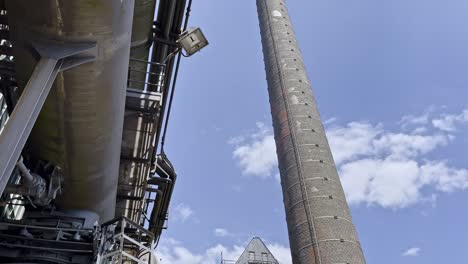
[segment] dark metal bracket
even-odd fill
[[[33,43],[33,47],[39,54],[41,58],[36,65],[33,72],[20,97],[4,129],[0,135],[0,194],[2,194],[6,186],[22,150],[42,108],[58,73],[60,72],[95,60],[97,55],[96,43],[42,43]]]
[[[180,46],[177,42],[173,41],[171,41],[164,39],[154,36],[152,38],[153,41],[168,45],[174,47],[178,47]]]

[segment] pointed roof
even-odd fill
[[[270,251],[262,240],[258,237],[254,237],[250,242],[238,260],[237,260],[236,264],[246,264],[250,263],[255,264],[279,264],[279,263]]]

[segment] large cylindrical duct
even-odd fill
[[[32,43],[39,42],[46,45],[51,41],[65,44],[70,43],[95,42],[97,46],[97,56],[95,61],[68,70],[58,75],[32,132],[28,144],[28,151],[34,158],[48,160],[62,167],[65,179],[63,184],[62,193],[57,199],[58,209],[71,209],[92,211],[100,215],[100,221],[107,221],[114,217],[124,114],[134,4],[133,0],[118,1],[114,0],[71,1],[65,0],[9,0],[7,3],[19,86],[24,87],[36,62],[30,47]]]
[[[131,87],[130,88],[142,90],[144,89],[144,83],[146,79],[146,73],[148,64],[141,61],[148,61],[149,52],[152,42],[153,21],[154,20],[156,0],[135,0],[135,4],[133,20],[132,35],[132,40],[130,58],[140,60],[140,61],[133,60],[130,61],[130,68],[134,70],[129,72],[129,79],[134,81],[129,83]]]
[[[365,259],[355,229],[325,133],[307,75],[284,0],[257,0],[259,18],[273,123],[289,234],[293,264],[365,264]]]

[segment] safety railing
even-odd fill
[[[145,210],[148,199],[146,191],[146,180],[149,176],[154,160],[155,139],[157,134],[160,106],[165,88],[165,65],[138,59],[130,58],[128,74],[127,93],[125,108],[124,131],[121,152],[121,157],[119,183],[118,192],[117,213],[125,216],[141,225],[145,218]]]
[[[158,93],[163,91],[165,72],[165,64],[151,62],[143,60],[138,59],[130,58],[130,63],[128,73],[128,88],[147,91],[158,92]]]

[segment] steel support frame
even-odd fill
[[[121,264],[124,263],[124,257],[125,257],[139,264],[144,264],[148,263],[152,264],[150,256],[149,263],[132,255],[125,251],[125,245],[131,244],[138,247],[140,254],[151,253],[151,249],[154,248],[154,242],[147,246],[125,234],[126,229],[134,228],[138,230],[141,234],[145,234],[149,237],[149,241],[154,241],[154,237],[152,233],[148,231],[137,223],[124,216],[113,220],[112,220],[101,225],[100,243],[98,247],[98,253],[96,263],[99,264],[109,263],[109,258],[113,258],[113,263],[117,263]],[[108,247],[106,244],[110,242],[111,240],[116,247]]]
[[[39,53],[40,58],[33,71],[4,129],[0,135],[0,194],[2,194],[6,186],[18,159],[49,93],[57,75],[60,72],[95,60],[97,51],[96,47],[96,43],[41,43],[32,43],[33,48]]]

